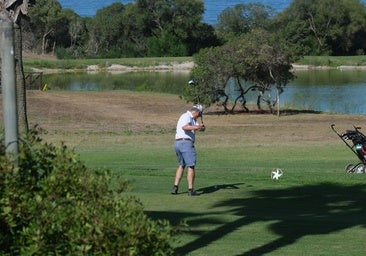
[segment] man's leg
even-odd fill
[[[176,171],[176,173],[174,183],[173,190],[172,188],[171,194],[178,194],[178,187],[183,175],[184,170],[184,166],[180,165],[179,165]]]
[[[188,167],[187,178],[188,185],[188,189],[191,190],[194,188],[195,172],[194,166],[190,167]]]
[[[179,165],[176,171],[175,179],[174,184],[176,186],[178,186],[182,178],[184,170],[184,167],[181,165]]]
[[[188,167],[187,177],[188,185],[188,195],[191,196],[195,196],[199,195],[194,189],[195,172],[194,166],[190,166],[192,167]]]

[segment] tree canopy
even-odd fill
[[[273,30],[280,34],[284,38],[294,45],[296,44],[299,52],[305,55],[346,55],[363,54],[366,46],[366,7],[358,0],[324,0],[320,1],[314,0],[293,0],[289,7],[277,16],[274,20]]]
[[[226,111],[233,111],[237,103],[241,102],[242,107],[246,110],[246,94],[254,89],[258,95],[258,106],[260,109],[260,101],[265,101],[271,109],[277,104],[284,87],[293,77],[291,70],[292,66],[293,57],[283,48],[283,44],[273,35],[262,29],[252,30],[252,31],[237,39],[215,48],[205,49],[201,51],[194,58],[196,64],[192,71],[195,82],[193,86],[189,84],[186,87],[185,98],[189,101],[194,101],[199,102],[208,106],[212,104],[221,104]],[[271,98],[265,93],[274,89],[276,92],[276,98]],[[228,104],[229,99],[234,100],[234,105],[230,108]]]
[[[260,28],[268,29],[270,18],[273,16],[274,12],[273,8],[264,5],[260,3],[251,3],[247,4],[238,4],[233,7],[229,7],[225,9],[219,14],[218,19],[218,23],[216,28],[219,35],[224,38],[230,38],[238,36],[242,34],[248,33],[251,29]]]
[[[59,57],[101,57],[110,58],[156,56],[188,56],[197,52],[202,48],[220,44],[212,26],[202,22],[202,17],[204,10],[204,5],[202,1],[192,0],[164,0],[154,1],[140,0],[124,5],[118,2],[112,4],[97,11],[95,17],[89,18],[82,18],[69,9],[62,9],[57,0],[37,0],[30,7],[29,19],[24,22],[24,32],[28,41],[34,42],[27,47],[34,51],[44,54],[49,52],[58,53]]]
[[[41,53],[53,53],[62,58],[97,57],[116,58],[125,57],[166,56],[190,56],[205,48],[218,46],[242,36],[254,29],[264,29],[280,38],[286,40],[288,46],[299,55],[356,55],[364,54],[366,47],[366,7],[358,0],[293,0],[289,6],[280,13],[276,13],[273,8],[259,3],[240,4],[225,9],[218,15],[218,25],[211,25],[202,21],[205,9],[204,2],[200,0],[137,0],[125,5],[119,2],[114,3],[97,11],[95,17],[81,17],[69,9],[63,9],[57,0],[31,0],[29,8],[29,18],[22,21],[24,37],[26,43],[25,50]]]
[[[32,17],[28,20],[23,21],[29,25],[24,28],[31,30],[33,35],[32,39],[32,46],[37,50],[44,54],[48,52],[54,52],[56,46],[61,47],[69,44],[65,41],[68,39],[68,21],[61,6],[57,0],[36,0],[34,4],[29,9],[29,16]],[[29,39],[32,37],[27,37],[25,38]],[[66,37],[63,36],[67,35]]]

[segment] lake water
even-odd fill
[[[284,92],[281,96],[282,104],[287,104],[298,108],[312,110],[350,114],[366,114],[366,103],[365,99],[366,91],[366,71],[356,70],[325,70],[303,71],[296,73],[297,78],[286,87]]]
[[[273,7],[275,11],[279,12],[288,7],[292,0],[204,0],[205,7],[205,11],[203,17],[203,21],[210,24],[217,24],[217,17],[225,8],[229,7],[233,7],[238,4],[247,4],[253,2],[258,2],[264,5]],[[94,16],[97,10],[110,5],[115,2],[120,2],[126,4],[135,1],[129,0],[78,0],[80,1],[72,0],[58,0],[63,8],[68,8],[72,9],[81,16]],[[366,0],[362,0],[361,3],[366,3]]]
[[[319,71],[309,71],[297,72],[297,78],[286,87],[284,92],[281,96],[281,106],[287,106],[311,110],[320,111],[354,114],[366,114],[366,102],[364,99],[366,91],[365,80],[366,82],[366,71],[358,71],[323,70]],[[121,89],[146,91],[147,90],[177,94],[180,94],[182,89],[189,78],[189,74],[176,74],[169,72],[160,73],[138,72],[134,72],[129,74],[111,75],[107,74],[91,75],[82,74],[78,75],[65,75],[57,78],[53,77],[45,78],[51,80],[47,83],[55,89],[78,90],[112,90]],[[205,12],[203,16],[203,21],[212,24],[216,24],[218,15],[227,7],[233,7],[239,3],[246,4],[253,2],[258,2],[272,7],[278,12],[283,10],[291,4],[291,0],[205,0]],[[77,1],[73,0],[58,0],[63,8],[71,8],[77,13],[82,16],[94,16],[97,10],[116,2],[120,2],[126,4],[135,1],[129,0],[81,0]],[[249,101],[255,102],[255,94],[247,96]],[[366,4],[366,0],[360,1]]]
[[[296,79],[287,85],[281,97],[280,107],[336,113],[349,114],[366,114],[366,101],[364,100],[366,93],[366,71],[354,70],[344,70],[332,69],[330,70],[323,70],[301,71],[296,72]],[[171,72],[127,72],[129,73],[115,74],[104,73],[94,74],[61,74],[44,75],[44,83],[47,83],[51,90],[120,90],[143,91],[160,92],[181,95],[185,85],[190,78],[189,73]],[[257,92],[249,92],[246,97],[249,103],[256,103]],[[231,98],[236,98],[233,94]]]

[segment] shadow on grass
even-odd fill
[[[215,185],[207,187],[197,189],[197,192],[200,194],[207,194],[215,192],[219,190],[226,189],[239,189],[239,187],[238,186],[243,184],[245,183],[238,183],[234,184],[227,184]]]
[[[239,216],[237,220],[230,222],[217,223],[217,219],[212,219],[204,217],[197,219],[198,224],[203,225],[220,224],[218,228],[206,232],[202,232],[197,239],[176,249],[176,255],[185,255],[198,249],[204,247],[245,226],[257,222],[275,222],[269,225],[267,229],[281,237],[272,241],[267,242],[256,248],[247,248],[244,243],[240,249],[239,245],[236,246],[243,252],[237,255],[262,255],[273,252],[283,247],[293,244],[299,239],[305,236],[327,234],[361,225],[365,227],[366,221],[366,206],[365,202],[366,194],[366,185],[343,186],[331,183],[321,183],[323,184],[301,186],[283,189],[267,190],[262,190],[254,191],[252,196],[241,199],[230,199],[216,204],[212,207],[216,209],[224,208],[228,214]],[[198,216],[194,213],[179,213],[178,214],[172,212],[170,217],[177,222],[177,218],[182,219]],[[201,189],[210,194],[211,187]],[[167,213],[161,213],[165,218]]]

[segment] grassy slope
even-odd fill
[[[106,167],[112,170],[116,180],[129,179],[131,186],[130,193],[140,198],[149,216],[169,219],[174,226],[184,220],[189,226],[173,240],[177,255],[277,255],[358,255],[366,249],[364,241],[366,207],[363,201],[366,195],[364,175],[357,174],[349,175],[344,172],[344,166],[349,163],[357,162],[357,158],[346,148],[329,127],[334,122],[340,130],[351,128],[353,124],[362,126],[366,120],[365,116],[301,113],[293,113],[279,117],[263,114],[222,115],[215,114],[216,109],[206,110],[205,121],[207,131],[197,135],[198,160],[196,187],[203,195],[191,199],[185,194],[187,182],[183,179],[179,196],[169,195],[176,166],[176,161],[172,146],[176,118],[189,106],[174,95],[138,93],[121,91],[109,92],[43,92],[33,91],[28,93],[29,117],[31,125],[38,124],[49,132],[43,136],[47,141],[56,142],[62,140],[77,151],[89,167]],[[281,168],[285,173],[279,181],[270,180],[270,174],[273,168]],[[214,190],[215,184],[220,189]]]

